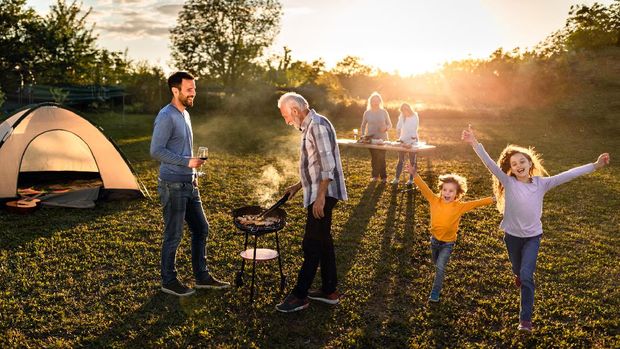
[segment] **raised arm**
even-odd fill
[[[462,135],[462,140],[470,144],[476,153],[483,163],[496,178],[505,186],[509,179],[509,176],[501,170],[501,169],[495,162],[488,154],[482,145],[483,144],[478,143],[473,130],[469,124],[468,129],[463,130]]]
[[[423,196],[429,201],[434,200],[432,199],[438,198],[437,197],[428,186],[424,180],[416,173],[414,177],[414,181],[420,190]]]
[[[494,197],[486,197],[486,198],[475,200],[464,202],[461,203],[460,208],[462,213],[464,213],[474,209],[478,207],[492,204],[494,201]]]
[[[609,164],[610,158],[609,153],[602,153],[598,158],[596,162],[588,164],[573,168],[554,176],[548,177],[542,177],[541,180],[547,191],[559,185],[563,184],[572,180],[579,176],[591,173]]]

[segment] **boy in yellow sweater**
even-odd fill
[[[461,217],[465,213],[477,207],[491,204],[495,201],[493,197],[489,197],[477,200],[465,202],[459,201],[467,191],[467,183],[464,177],[454,174],[446,174],[439,176],[438,184],[439,194],[434,194],[428,186],[412,167],[408,166],[407,169],[414,177],[414,182],[430,205],[430,223],[432,260],[436,267],[436,272],[431,292],[429,298],[430,302],[439,302],[439,298],[444,277],[444,272],[457,238],[457,232]]]

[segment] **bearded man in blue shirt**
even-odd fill
[[[155,120],[150,150],[151,157],[161,162],[158,183],[158,191],[163,209],[164,229],[161,257],[161,290],[166,293],[182,297],[194,294],[195,290],[186,286],[177,278],[176,255],[183,233],[183,221],[186,221],[191,232],[191,256],[196,288],[221,289],[230,287],[229,283],[219,281],[210,274],[207,266],[206,249],[209,226],[202,205],[197,183],[196,171],[205,161],[192,155],[193,137],[190,117],[187,108],[192,107],[196,93],[195,77],[186,72],[176,72],[169,77],[168,84],[173,96],[171,102],[160,110]]]

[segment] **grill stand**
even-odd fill
[[[258,235],[253,233],[254,237],[254,244],[252,260],[252,273],[250,295],[250,303],[253,303],[254,290],[255,282],[255,274],[257,246]],[[275,231],[276,244],[278,263],[280,275],[280,290],[281,292],[285,289],[286,285],[286,278],[283,273],[282,266],[278,233],[279,232]],[[246,258],[242,252],[241,270],[237,273],[235,281],[235,285],[239,287],[243,285],[243,277],[245,266],[245,262]],[[250,232],[244,231],[245,236],[244,247],[244,251],[247,251],[249,236]]]

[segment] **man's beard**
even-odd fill
[[[190,101],[190,97],[185,96],[181,94],[179,96],[179,101],[186,107],[192,107],[193,105],[193,98],[192,96]]]

